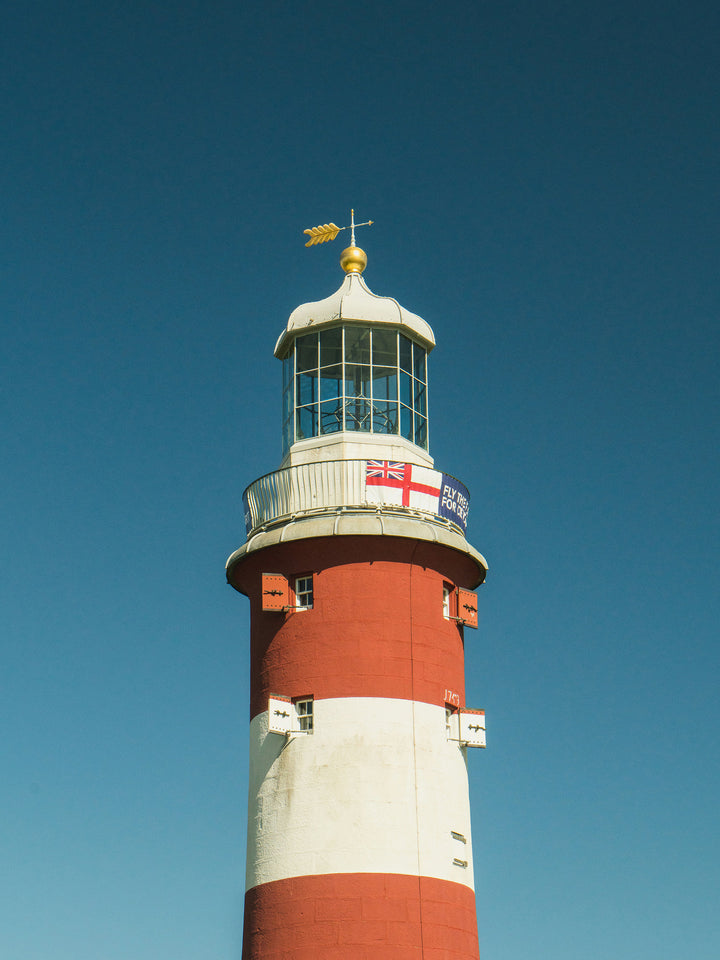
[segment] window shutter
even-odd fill
[[[262,611],[281,611],[289,606],[289,586],[288,579],[280,574],[262,573]]]
[[[459,720],[460,742],[465,744],[470,747],[486,747],[485,710],[476,710],[468,708],[464,708],[459,711]]]
[[[270,733],[275,733],[287,736],[290,734],[293,728],[293,720],[295,713],[295,709],[293,704],[291,698],[287,697],[270,695],[268,702],[268,729]]]
[[[458,619],[462,624],[476,629],[478,625],[477,606],[477,595],[473,592],[459,588],[457,601],[458,609]]]

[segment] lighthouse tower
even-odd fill
[[[435,343],[430,325],[392,299],[372,293],[361,276],[368,258],[354,243],[340,255],[345,278],[334,295],[294,309],[274,351],[283,364],[283,459],[279,469],[253,482],[243,494],[248,539],[227,561],[228,582],[251,601],[250,776],[243,960],[478,960],[466,748],[485,745],[484,713],[465,705],[464,628],[477,626],[475,588],[485,579],[486,561],[465,539],[469,494],[460,481],[436,469],[429,450],[427,358]]]

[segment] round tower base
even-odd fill
[[[433,878],[391,874],[356,873],[295,877],[258,886],[246,892],[242,960],[479,960],[479,953],[474,892],[466,886]]]

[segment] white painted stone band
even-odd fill
[[[247,869],[246,888],[289,877],[337,873],[383,873],[433,877],[473,887],[469,800],[465,750],[447,739],[444,707],[406,700],[375,698],[339,698],[314,701],[314,733],[290,739],[269,732],[267,711],[251,720]]]

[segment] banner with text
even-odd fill
[[[366,501],[381,504],[395,504],[434,513],[455,523],[466,533],[469,504],[469,493],[462,483],[449,475],[418,465],[389,461],[368,460],[366,470]]]
[[[467,530],[467,523],[469,508],[469,493],[466,487],[457,479],[447,474],[442,474],[442,484],[439,501],[439,515],[455,522],[465,533]]]

